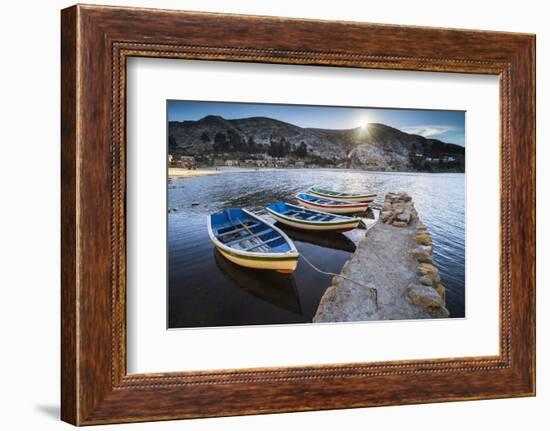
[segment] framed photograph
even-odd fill
[[[62,420],[81,425],[527,396],[535,395],[535,39],[534,35],[81,5],[62,10],[62,365]]]

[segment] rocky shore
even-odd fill
[[[334,277],[331,285],[322,297],[313,321],[318,322],[367,321],[374,320],[400,320],[450,317],[445,304],[445,289],[441,282],[439,272],[432,262],[432,240],[427,228],[421,221],[410,196],[405,193],[387,193],[378,220],[367,232],[364,238],[359,241],[355,252],[342,269],[340,276]]]

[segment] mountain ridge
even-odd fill
[[[359,168],[402,171],[464,172],[465,148],[459,145],[408,133],[381,123],[370,123],[364,127],[345,129],[304,128],[287,122],[267,117],[250,117],[230,119],[214,115],[209,115],[197,120],[173,121],[168,122],[169,146],[170,153],[195,156],[199,162],[204,164],[213,163],[213,159],[244,158],[260,159],[277,157],[292,160],[302,160],[307,164],[339,166],[343,164]]]

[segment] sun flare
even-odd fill
[[[362,118],[359,123],[358,126],[361,132],[365,132],[368,128],[370,124],[370,122],[368,118]]]
[[[369,114],[371,113],[360,112],[362,113],[358,113],[357,118],[356,116],[357,125],[356,127],[362,132],[366,131],[373,120],[372,115]]]

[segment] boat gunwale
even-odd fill
[[[268,262],[269,261],[274,261],[278,262],[283,261],[294,261],[299,259],[299,254],[294,255],[289,252],[285,256],[284,253],[271,253],[270,256],[255,256],[253,252],[245,252],[245,254],[238,253],[234,253],[233,250],[221,249],[215,244],[216,248],[222,253],[226,253],[232,256],[247,260],[260,261]]]

